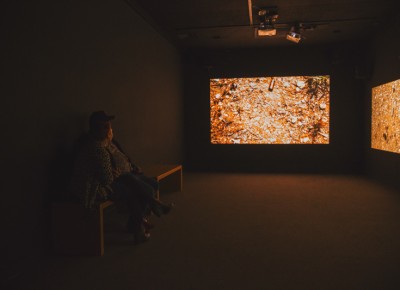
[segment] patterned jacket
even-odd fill
[[[75,161],[74,171],[73,173],[70,190],[73,195],[78,196],[85,208],[93,208],[97,202],[107,199],[107,194],[111,191],[110,186],[113,181],[112,166],[112,160],[109,152],[100,142],[90,137],[89,136],[83,144],[82,144]]]

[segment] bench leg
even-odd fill
[[[159,191],[166,193],[181,191],[183,186],[182,181],[182,170],[177,170],[179,171],[174,172],[160,180],[159,179],[160,187]]]
[[[100,208],[89,215],[84,208],[76,204],[66,203],[54,203],[52,207],[52,225],[53,247],[54,253],[64,255],[93,255],[102,256],[104,253],[104,236],[103,213],[103,208]]]

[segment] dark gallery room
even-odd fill
[[[2,229],[1,289],[33,290],[120,289],[400,289],[400,2],[396,0],[206,0],[199,1],[115,0],[4,0],[1,15],[1,95],[5,105],[2,112],[3,134]]]

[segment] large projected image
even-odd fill
[[[227,78],[210,80],[210,106],[211,128],[211,143],[216,144],[329,144],[330,76],[292,76],[290,77]]]
[[[400,153],[400,79],[372,88],[372,102],[371,135],[371,148],[398,153]]]

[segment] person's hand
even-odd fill
[[[142,168],[141,168],[137,166],[135,166],[133,170],[134,173],[137,174],[143,174],[143,172]]]
[[[119,169],[115,168],[113,168],[112,171],[114,178],[118,178],[121,174],[121,171]]]

